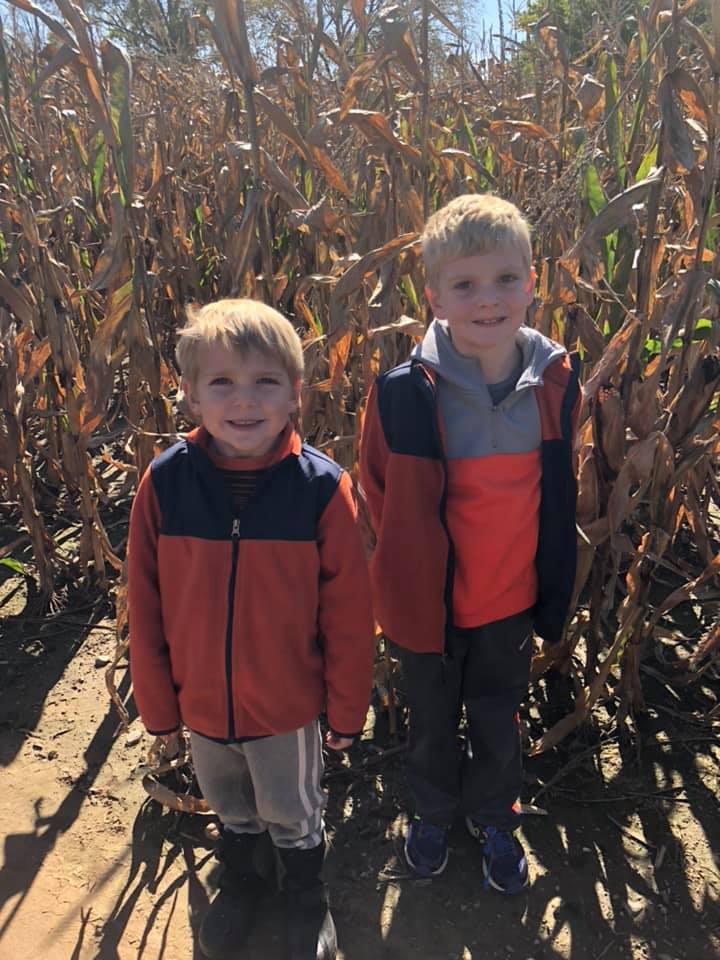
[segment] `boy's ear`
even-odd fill
[[[303,381],[300,377],[292,386],[292,399],[299,409],[301,404],[302,391],[303,385]]]
[[[433,315],[437,316],[439,315],[438,311],[440,306],[439,300],[430,286],[425,286],[424,290],[425,296],[432,309]]]
[[[195,417],[199,416],[199,404],[194,386],[190,380],[182,378],[181,385],[186,404],[188,408]]]
[[[531,297],[534,297],[535,288],[537,280],[537,275],[535,269],[531,265],[530,269],[528,281],[526,291]]]

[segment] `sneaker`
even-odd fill
[[[517,894],[529,886],[529,876],[527,860],[521,843],[512,832],[478,824],[468,816],[465,822],[470,833],[483,844],[482,862],[486,886],[505,894]]]
[[[405,854],[409,866],[417,875],[423,878],[430,878],[440,875],[445,869],[448,859],[448,846],[447,842],[448,828],[423,821],[420,817],[415,816],[411,821],[405,845]]]

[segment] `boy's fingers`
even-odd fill
[[[327,746],[334,750],[338,751],[347,749],[353,744],[353,738],[340,737],[331,732],[328,732],[325,737],[325,742]]]
[[[170,734],[162,735],[160,739],[163,743],[165,756],[171,759],[178,754],[180,745],[179,740],[179,731],[176,731]]]

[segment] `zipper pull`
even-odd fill
[[[234,538],[239,538],[240,534],[240,519],[237,518],[233,520],[231,536]]]

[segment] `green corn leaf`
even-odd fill
[[[98,131],[95,140],[95,150],[92,165],[91,173],[94,199],[97,202],[100,196],[102,181],[105,169],[107,152],[104,132]]]
[[[705,246],[713,251],[717,251],[718,247],[718,233],[719,229],[717,225],[708,227],[705,239]],[[714,190],[711,195],[708,213],[708,220],[711,224],[716,216],[717,208],[716,195]]]
[[[130,97],[132,81],[132,69],[130,59],[122,49],[106,39],[101,43],[101,50],[103,65],[108,75],[110,92],[109,105],[111,125],[119,149],[115,160],[122,205],[128,206],[132,199],[134,176],[134,141],[130,109]]]
[[[26,572],[25,568],[22,563],[11,558],[0,559],[0,565],[5,567],[20,575],[25,576]]]
[[[649,174],[651,169],[656,166],[658,149],[657,144],[656,144],[644,155],[635,175],[636,182],[639,182],[645,179]]]
[[[604,62],[605,84],[605,106],[606,130],[610,154],[614,164],[619,184],[623,188],[627,185],[628,173],[625,155],[625,148],[622,118],[619,102],[620,92],[618,80],[617,66],[614,56],[605,53],[602,58]]]
[[[400,285],[405,295],[412,304],[416,312],[420,315],[421,309],[415,287],[409,275],[405,275],[401,278]]]
[[[472,156],[477,160],[479,156],[478,147],[471,127],[464,109],[461,108],[460,113],[460,117],[464,133],[467,140],[469,150]]]
[[[586,168],[583,189],[584,198],[593,217],[598,216],[600,212],[607,204],[607,198],[601,182],[599,174],[595,165],[591,163]],[[605,274],[608,279],[612,278],[615,262],[615,254],[617,243],[618,232],[615,231],[601,239],[604,251]]]

